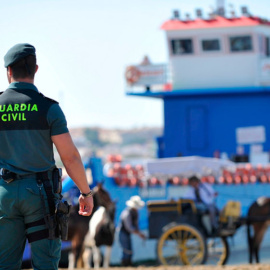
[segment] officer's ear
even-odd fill
[[[11,83],[11,79],[13,74],[12,70],[9,65],[7,68],[7,78],[9,83]]]
[[[7,73],[8,77],[11,77],[13,74],[12,70],[10,66],[8,66],[7,69]]]
[[[35,73],[38,71],[39,66],[37,65],[36,64]]]

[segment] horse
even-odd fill
[[[85,250],[83,256],[84,268],[87,269],[91,268],[92,262],[92,250],[93,252],[93,256],[94,268],[98,269],[101,264],[101,253],[99,248],[104,245],[106,246],[103,263],[103,268],[108,268],[109,266],[111,254],[111,248],[113,244],[115,231],[115,225],[114,221],[116,208],[114,201],[106,208],[101,206],[93,215],[90,221],[89,226],[89,230],[84,242]]]
[[[91,216],[82,216],[78,214],[79,208],[79,203],[71,207],[71,211],[69,219],[68,232],[68,236],[67,241],[71,241],[71,252],[69,252],[68,260],[69,260],[68,268],[73,269],[77,266],[78,262],[82,257],[83,246],[85,237],[89,229],[89,222],[95,212],[99,206],[109,207],[107,206],[112,202],[111,198],[109,194],[103,187],[102,183],[99,183],[93,190],[93,195],[94,207]]]
[[[265,233],[267,229],[270,224],[270,198],[264,197],[260,197],[249,207],[247,219],[247,234],[249,250],[249,263],[251,264],[253,260],[253,254],[255,257],[256,263],[259,263],[259,249]],[[251,236],[251,230],[250,228],[252,224],[253,230],[253,236]]]

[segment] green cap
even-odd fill
[[[29,55],[36,55],[35,52],[35,47],[29,44],[25,43],[20,43],[22,44],[17,44],[15,45],[11,48],[9,50],[4,57],[4,65],[6,68],[11,65],[24,58]]]

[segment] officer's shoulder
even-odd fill
[[[39,92],[39,93],[42,97],[48,101],[50,101],[52,103],[59,104],[59,102],[53,99],[46,96]]]

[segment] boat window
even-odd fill
[[[202,47],[203,51],[219,51],[220,49],[220,43],[218,39],[213,39],[209,40],[202,40]]]
[[[189,54],[193,53],[193,47],[192,40],[190,39],[174,39],[176,40],[171,40],[172,53],[175,55],[184,54]]]
[[[266,46],[265,44],[266,52],[266,56],[270,57],[270,37],[266,37],[265,42],[266,40]]]
[[[230,37],[230,48],[232,52],[244,51],[248,51],[252,50],[252,41],[251,36],[238,36],[236,37]]]

